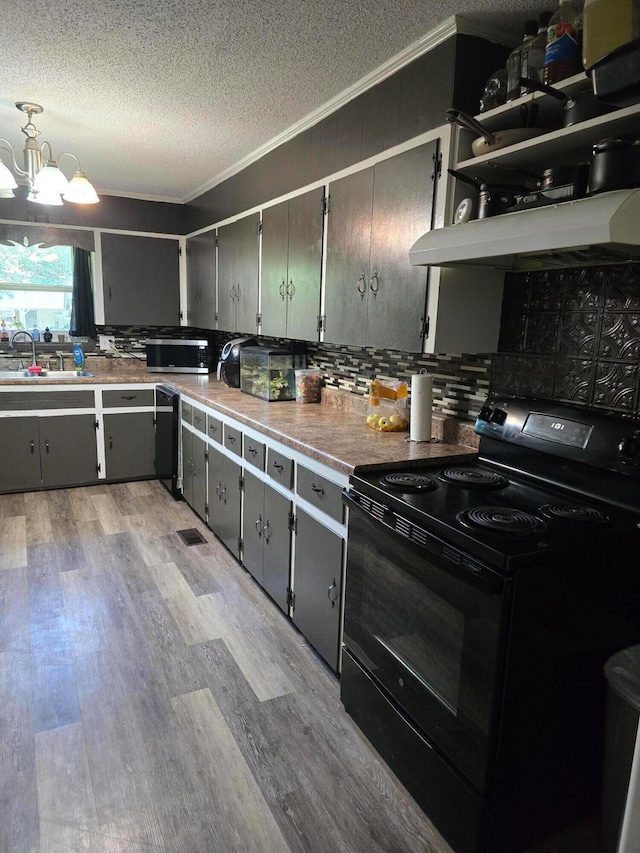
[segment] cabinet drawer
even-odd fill
[[[189,403],[182,400],[181,403],[181,417],[183,421],[191,425],[193,422],[193,406]]]
[[[202,433],[206,433],[206,416],[204,411],[194,406],[192,408],[192,425]]]
[[[210,415],[206,415],[207,431],[207,435],[213,440],[219,443],[222,443],[222,422],[218,419]]]
[[[152,387],[148,389],[128,390],[127,389],[113,390],[102,390],[102,397],[103,407],[107,408],[124,407],[154,407],[154,391]]]
[[[260,470],[264,470],[265,454],[265,445],[262,443],[249,438],[245,435],[244,449],[243,456],[245,460]]]
[[[342,488],[329,480],[298,464],[297,469],[297,493],[310,503],[314,505],[339,522],[343,522]]]
[[[0,393],[0,411],[18,411],[86,408],[95,409],[95,396],[93,391],[86,390],[70,391],[55,391],[36,390],[32,391]]]
[[[287,457],[271,448],[268,448],[266,470],[269,476],[288,489],[292,488],[293,474],[293,461]]]
[[[242,449],[242,435],[241,431],[225,424],[223,433],[224,435],[223,442],[225,447],[236,454],[241,455]]]

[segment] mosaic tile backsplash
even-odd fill
[[[640,416],[640,264],[512,274],[507,277],[503,306],[499,352],[494,358],[491,386],[493,392],[542,397],[579,405],[590,406],[636,417]]]
[[[440,414],[457,417],[463,420],[474,421],[476,414],[488,394],[492,355],[467,355],[455,354],[424,356],[397,351],[368,349],[307,343],[302,345],[307,354],[307,365],[321,369],[325,385],[343,389],[359,395],[367,394],[372,377],[404,379],[410,382],[411,375],[424,369],[434,377],[434,411]],[[98,331],[114,339],[117,350],[135,357],[145,358],[144,340],[148,337],[187,337],[195,335],[207,336],[220,350],[226,341],[238,335],[185,328],[154,328],[101,326]],[[262,338],[261,342],[273,345],[286,345],[291,342]]]

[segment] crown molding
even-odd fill
[[[515,44],[513,34],[501,34],[492,29],[485,28],[480,24],[469,20],[461,16],[452,16],[437,27],[349,87],[259,148],[186,196],[184,201],[188,203],[244,169],[264,156],[322,120],[356,97],[393,74],[402,68],[456,34],[472,35],[503,44]]]

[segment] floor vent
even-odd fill
[[[190,546],[208,542],[207,541],[198,530],[194,528],[182,530],[176,531],[185,545]]]

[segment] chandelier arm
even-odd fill
[[[11,155],[12,161],[12,165],[15,171],[22,177],[28,177],[28,172],[22,169],[18,166],[15,158],[15,154],[11,145],[7,139],[0,137],[0,142],[5,143],[4,147],[0,145],[0,149],[7,151]]]
[[[42,142],[40,146],[41,152],[43,152],[44,146],[47,146],[48,150],[48,155],[47,160],[51,160],[53,159],[52,148],[51,144],[47,141],[46,140]]]
[[[70,152],[61,152],[58,156],[58,163],[63,156],[68,156],[72,158],[76,161],[77,167],[77,171],[82,171],[80,164],[80,162],[76,155]]]

